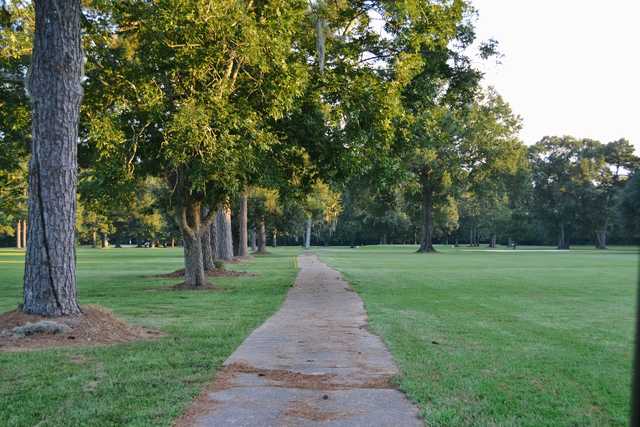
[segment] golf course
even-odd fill
[[[565,252],[540,247],[490,250],[440,247],[438,254],[424,259],[412,246],[389,246],[313,248],[322,260],[340,271],[364,300],[372,332],[382,337],[400,368],[396,384],[417,406],[428,425],[623,426],[628,418],[634,309],[638,254],[633,247],[613,247],[606,252],[579,248]],[[222,363],[251,332],[278,309],[295,279],[300,248],[279,248],[228,268],[254,274],[213,279],[218,290],[179,292],[168,289],[177,279],[158,279],[153,276],[180,268],[182,260],[180,249],[81,249],[78,253],[78,284],[80,304],[98,304],[129,323],[159,330],[163,335],[153,340],[88,348],[76,347],[0,353],[0,424],[10,426],[41,425],[171,425],[215,376]],[[3,249],[0,254],[0,311],[15,309],[21,299],[22,251]],[[65,414],[64,423],[58,417],[62,410]]]

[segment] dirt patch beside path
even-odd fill
[[[117,318],[107,309],[94,305],[81,306],[83,314],[74,316],[66,316],[55,318],[26,314],[18,310],[11,311],[0,315],[0,352],[13,352],[60,347],[79,346],[94,346],[105,345],[157,338],[164,336],[162,332],[137,326],[132,326]]]
[[[214,270],[205,272],[208,277],[229,277],[252,276],[256,276],[256,274],[247,272],[236,271],[232,270]],[[149,277],[156,278],[183,278],[185,274],[185,269],[180,269],[173,272],[164,274],[155,275]]]

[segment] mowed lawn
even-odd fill
[[[133,323],[162,330],[167,336],[159,340],[92,348],[75,348],[17,353],[0,353],[0,426],[39,426],[114,425],[157,426],[170,425],[213,377],[216,369],[253,329],[259,325],[280,306],[297,273],[296,249],[286,249],[229,268],[254,272],[256,277],[211,278],[212,282],[224,288],[223,292],[159,291],[152,288],[178,283],[177,279],[157,279],[149,276],[173,271],[183,266],[181,249],[85,249],[78,252],[78,275],[79,297],[81,304],[97,304],[109,308],[119,317]],[[0,248],[0,312],[15,309],[22,296],[23,252]]]
[[[493,251],[444,248],[436,255],[415,254],[410,246],[389,246],[354,249],[319,249],[321,258],[342,272],[364,299],[373,331],[383,337],[403,372],[399,385],[420,407],[428,426],[593,426],[626,425],[628,421],[638,255],[633,248],[564,251]]]

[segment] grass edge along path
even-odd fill
[[[530,251],[503,253],[442,248],[434,255],[413,254],[414,246],[317,249],[321,259],[342,273],[364,300],[372,330],[383,338],[403,373],[399,384],[401,389],[420,406],[427,425],[434,426],[620,426],[627,425],[628,418],[638,252],[626,249],[602,251],[581,249],[574,251]]]
[[[156,274],[170,272],[182,266],[182,255],[180,249],[121,249],[99,250],[82,249],[78,251],[78,274],[80,304],[98,304],[112,310],[115,315],[132,324],[159,329],[168,335],[156,341],[146,341],[103,347],[55,349],[16,353],[0,353],[0,426],[125,425],[171,425],[214,377],[216,370],[248,334],[278,309],[298,273],[295,258],[300,250],[292,248],[277,251],[228,268],[253,272],[255,276],[228,277],[211,279],[224,291],[164,291],[160,287],[175,284],[176,280],[152,278]],[[0,253],[0,313],[14,309],[20,300],[23,252],[3,249]]]

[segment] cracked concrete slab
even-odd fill
[[[392,378],[399,372],[389,352],[379,338],[368,331],[366,313],[361,299],[341,277],[339,273],[323,263],[314,254],[306,253],[299,257],[300,272],[281,309],[247,338],[244,342],[227,360],[209,390],[203,394],[178,424],[198,426],[316,426],[346,427],[365,426],[423,426],[418,409],[408,401],[404,395],[393,387]]]

